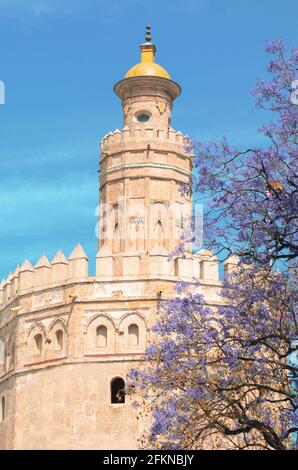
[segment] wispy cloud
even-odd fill
[[[101,24],[112,25],[119,24],[123,17],[123,10],[132,7],[137,6],[141,9],[143,0],[113,0],[113,3],[109,0],[0,0],[0,22],[9,21],[24,28],[25,31],[30,31],[43,24],[49,19],[73,17],[85,11],[86,11]],[[131,2],[134,1],[135,5]]]
[[[67,12],[72,12],[89,4],[94,4],[94,0],[0,0],[0,15],[16,16],[29,15],[34,16],[37,18],[43,16],[49,15],[64,14]]]
[[[127,8],[138,8],[143,9],[154,8],[154,2],[149,2],[145,0],[113,0],[112,2],[109,0],[0,0],[0,19],[8,18],[25,21],[30,19],[36,20],[51,16],[67,16],[76,14],[79,10],[86,9],[96,8],[96,11],[104,13],[100,20],[104,22],[111,17],[111,14],[116,14]],[[207,0],[166,0],[161,3],[160,8],[168,10],[168,9],[175,10],[182,8],[191,11],[195,11],[199,8],[207,5]]]

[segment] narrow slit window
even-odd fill
[[[42,336],[41,334],[37,334],[34,336],[35,350],[35,354],[41,355],[42,354],[43,342]]]
[[[63,331],[60,329],[56,331],[56,350],[61,351],[63,350],[64,344]]]

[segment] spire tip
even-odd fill
[[[146,39],[145,37],[146,42],[151,42],[151,27],[150,25],[146,25]]]

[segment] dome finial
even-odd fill
[[[145,41],[147,42],[151,42],[151,25],[146,25],[146,34]]]
[[[155,63],[156,45],[152,42],[151,33],[151,26],[146,24],[146,34],[145,41],[140,45],[141,55],[141,61],[133,67],[127,72],[126,77],[127,78],[138,76],[157,76],[170,79],[168,72],[159,65]]]

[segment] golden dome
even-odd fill
[[[166,78],[170,79],[170,76],[166,70],[163,67],[156,63],[152,62],[142,62],[138,64],[137,64],[130,69],[127,73],[125,77],[126,78],[128,78],[138,76],[157,76]]]
[[[139,76],[155,76],[170,79],[169,73],[161,66],[155,62],[155,55],[156,49],[155,45],[151,41],[151,30],[150,26],[147,26],[146,42],[140,45],[141,53],[141,62],[132,67],[126,74],[124,78],[129,78]]]

